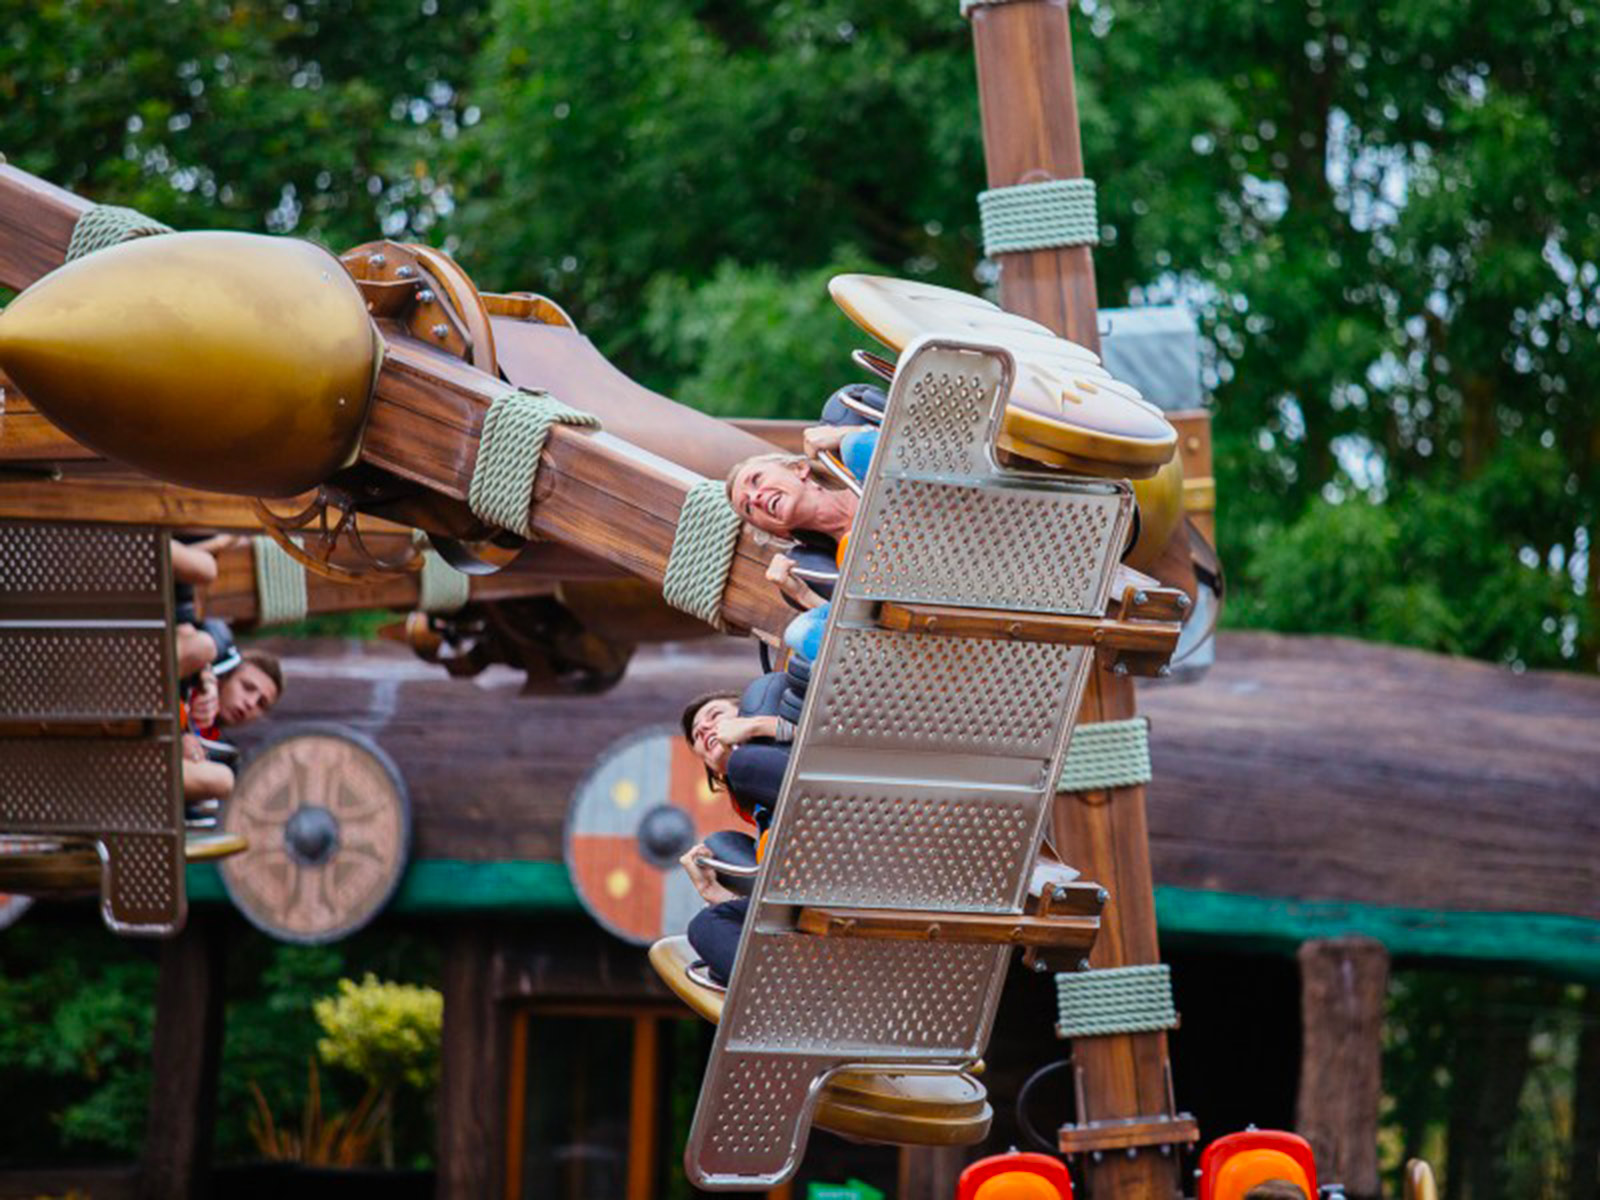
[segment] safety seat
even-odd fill
[[[1073,1189],[1067,1167],[1060,1160],[1044,1154],[1013,1151],[981,1159],[965,1168],[958,1180],[956,1200],[1073,1200]]]
[[[1304,1138],[1291,1132],[1250,1129],[1216,1139],[1202,1152],[1198,1200],[1241,1200],[1250,1189],[1269,1180],[1281,1180],[1301,1187],[1308,1200],[1315,1200],[1318,1194],[1316,1170],[1311,1147]]]
[[[817,1126],[854,1140],[902,1145],[970,1145],[986,1138],[993,1116],[983,1084],[970,1073],[920,1074],[838,1071],[823,1087],[814,1121]],[[648,960],[666,985],[694,1012],[714,1024],[720,1021],[726,994],[698,983],[690,972],[697,958],[685,935],[658,940],[649,950]]]

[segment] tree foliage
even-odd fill
[[[1600,359],[1600,130],[1588,112],[1600,17],[1579,0],[1078,0],[1072,18],[1085,157],[1100,186],[1104,241],[1096,260],[1104,303],[1182,301],[1202,316],[1215,401],[1222,552],[1235,582],[1232,622],[1383,638],[1527,665],[1595,668],[1600,649],[1600,574],[1589,568],[1600,511],[1600,412],[1586,391]],[[825,275],[843,264],[973,289],[994,276],[979,256],[974,194],[984,183],[970,36],[950,0],[875,5],[724,0],[295,0],[149,4],[10,1],[0,55],[0,146],[19,164],[100,199],[132,204],[174,223],[291,231],[342,247],[385,232],[447,244],[485,288],[534,287],[559,300],[608,353],[643,381],[719,413],[803,415],[849,373],[841,352],[858,337],[823,296]],[[1342,590],[1324,595],[1310,574],[1328,536],[1340,544]]]

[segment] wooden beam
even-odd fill
[[[99,454],[76,441],[46,419],[6,376],[0,373],[0,463],[23,463],[99,460]]]
[[[1058,1131],[1058,1151],[1065,1156],[1096,1152],[1124,1152],[1165,1146],[1174,1148],[1190,1146],[1199,1139],[1198,1124],[1192,1117],[1176,1117],[1160,1116],[1142,1119],[1095,1122],[1087,1125],[1066,1125]]]
[[[899,1150],[897,1200],[948,1200],[955,1195],[958,1181],[967,1159],[968,1148],[957,1146],[937,1147],[905,1146]]]
[[[1094,942],[1100,923],[1097,916],[1055,916],[1047,917],[806,906],[800,909],[795,919],[798,931],[822,937],[1030,946],[1087,952]]]
[[[550,432],[535,485],[531,524],[535,534],[570,545],[660,587],[684,498],[702,476],[605,433],[557,426]],[[362,460],[458,501],[467,498],[484,413],[506,389],[506,384],[386,327],[389,346],[361,450]],[[723,598],[723,616],[734,627],[781,632],[793,615],[764,575],[772,550],[745,529]]]
[[[443,986],[444,1008],[441,1073],[438,1094],[438,1147],[435,1196],[440,1200],[483,1200],[503,1192],[507,1137],[506,1065],[510,1036],[509,1010],[495,998],[498,935],[494,928],[478,923],[455,929],[446,937]]]
[[[1298,951],[1301,980],[1302,1047],[1300,1078],[1296,1110],[1296,1129],[1311,1142],[1322,1180],[1342,1182],[1352,1200],[1376,1200],[1380,1193],[1377,1156],[1381,1071],[1381,1044],[1390,957],[1381,942],[1368,938],[1350,937],[1306,942]]]
[[[1067,3],[1027,0],[1017,3],[978,6],[971,10],[988,182],[991,189],[1044,180],[1081,178],[1085,175],[1079,131]],[[1090,962],[1098,968],[1159,962],[1143,788],[1134,787],[1060,798],[1055,816],[1056,846],[1088,875],[1104,884],[1112,897]],[[1078,246],[1002,255],[1000,304],[1092,349],[1098,349],[1097,299],[1090,247]],[[1088,1111],[1076,1114],[1079,1123],[1142,1119],[1158,1114],[1171,1115],[1165,1033],[1075,1039],[1072,1054],[1083,1072]],[[1132,1158],[1113,1154],[1085,1164],[1090,1192],[1113,1196],[1168,1196],[1179,1191],[1178,1157],[1140,1153]],[[1096,666],[1079,713],[1081,723],[1128,719],[1136,713],[1131,681]]]
[[[20,290],[63,263],[78,217],[94,205],[90,202],[13,166],[0,164],[0,286]]]
[[[192,911],[185,930],[162,946],[152,1050],[152,1081],[143,1157],[136,1193],[140,1200],[178,1200],[209,1195],[210,1163],[223,1030],[223,984],[225,944],[217,919]]]

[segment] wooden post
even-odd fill
[[[1084,176],[1066,0],[1024,0],[974,7],[971,12],[989,188]],[[1091,961],[1098,969],[1159,961],[1143,787],[1061,797],[1054,822],[1057,843],[1086,877],[1102,883],[1111,894]],[[1078,1125],[1170,1115],[1170,1071],[1164,1032],[1079,1039],[1072,1046],[1089,1112],[1077,1113]],[[1005,254],[1000,261],[1001,304],[1093,349],[1098,349],[1097,302],[1091,249],[1081,246]],[[1179,1156],[1147,1150],[1131,1158],[1120,1152],[1085,1161],[1081,1169],[1096,1199],[1171,1197],[1179,1191]],[[1096,669],[1079,715],[1080,722],[1113,721],[1135,715],[1132,681]]]
[[[438,1097],[438,1160],[435,1189],[438,1200],[490,1200],[503,1194],[507,1138],[506,1071],[511,1025],[507,1008],[496,998],[496,938],[493,930],[476,923],[450,929],[445,949],[442,1065]]]
[[[955,1194],[957,1182],[966,1162],[967,1150],[961,1146],[939,1147],[904,1146],[899,1152],[897,1200],[950,1200]]]
[[[1381,1085],[1381,1036],[1389,971],[1388,953],[1383,944],[1370,938],[1349,937],[1305,942],[1297,952],[1301,974],[1302,1054],[1295,1127],[1312,1143],[1321,1180],[1343,1183],[1351,1198],[1377,1198],[1380,1189],[1377,1158],[1377,1142]]]
[[[152,1050],[152,1084],[142,1162],[135,1193],[142,1200],[179,1200],[209,1194],[209,1174],[223,1027],[223,974],[225,951],[217,919],[191,911],[185,930],[162,946]]]
[[[1592,1196],[1600,1194],[1600,985],[1590,984],[1586,989],[1584,1001],[1580,1011],[1583,1018],[1574,1081],[1572,1146],[1569,1173],[1569,1191],[1572,1196]]]

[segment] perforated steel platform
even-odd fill
[[[983,1055],[1011,951],[1005,946],[814,937],[794,931],[794,912],[801,904],[1019,915],[1092,655],[1082,647],[894,632],[879,627],[874,616],[881,600],[1070,615],[1101,613],[1132,516],[1131,492],[1121,484],[1002,469],[990,449],[1012,380],[1014,361],[1004,348],[922,337],[903,352],[813,679],[686,1151],[688,1174],[702,1188],[747,1189],[776,1185],[798,1166],[822,1081],[843,1067],[953,1070]]]
[[[0,522],[0,832],[47,834],[96,845],[102,861],[102,913],[108,926],[122,933],[167,934],[180,929],[185,916],[184,843],[168,534],[141,527]]]

